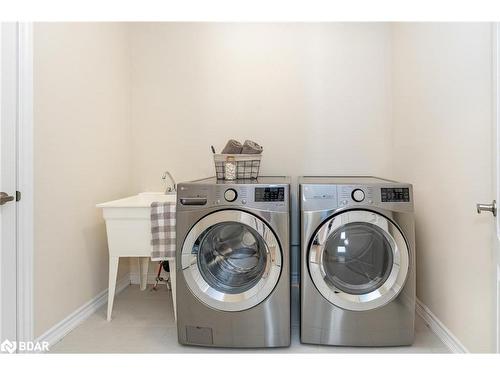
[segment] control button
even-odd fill
[[[217,199],[215,202],[215,204],[220,204],[220,199]]]
[[[365,198],[365,193],[360,189],[354,189],[352,193],[352,199],[357,202],[360,202],[364,200]]]
[[[232,189],[227,189],[224,194],[224,197],[226,201],[230,202],[234,202],[236,199],[237,198],[237,194],[236,190]]]
[[[242,199],[241,203],[244,204],[246,204],[248,202],[244,199]]]

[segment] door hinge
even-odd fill
[[[20,201],[21,199],[21,193],[20,191],[16,191],[16,202]]]

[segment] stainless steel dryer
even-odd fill
[[[177,254],[176,258],[177,292],[177,319],[178,339],[181,344],[224,347],[277,347],[290,345],[290,319],[289,228],[290,224],[289,203],[289,179],[285,177],[261,177],[256,180],[221,181],[214,178],[179,184],[177,196]]]
[[[301,242],[301,339],[303,343],[352,346],[392,346],[412,344],[414,339],[415,291],[415,255],[412,185],[372,177],[304,177],[300,179]]]

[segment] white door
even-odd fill
[[[6,339],[16,342],[17,336],[17,277],[16,273],[17,267],[17,247],[16,238],[17,212],[15,196],[17,183],[16,179],[17,173],[17,85],[17,25],[13,23],[2,23],[0,29],[0,120],[0,190],[1,194],[0,201],[0,295],[0,337],[2,342]]]
[[[259,218],[249,213],[237,210],[223,210],[209,214],[196,223],[187,235],[183,245],[181,262],[184,277],[191,291],[197,298],[210,307],[223,311],[242,311],[257,305],[269,296],[278,282],[280,276],[282,259],[281,247],[275,235],[266,223]]]

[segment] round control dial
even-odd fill
[[[224,194],[224,197],[226,201],[231,202],[235,201],[237,197],[237,191],[231,188],[232,189],[227,189]]]
[[[352,199],[357,202],[360,202],[364,200],[365,198],[365,193],[360,189],[354,189],[352,193]]]

